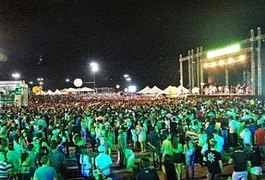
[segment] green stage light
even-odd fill
[[[240,44],[237,44],[233,45],[223,48],[215,50],[209,51],[207,53],[207,58],[213,58],[221,56],[226,55],[233,53],[239,52],[240,50]]]

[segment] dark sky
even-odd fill
[[[64,82],[67,77],[73,79],[79,77],[86,81],[92,81],[92,75],[88,64],[93,60],[99,63],[100,69],[96,76],[97,86],[111,86],[124,83],[123,73],[131,74],[132,83],[142,87],[146,85],[157,85],[162,88],[170,84],[179,85],[178,62],[180,52],[187,55],[187,49],[203,46],[206,50],[238,41],[249,37],[249,30],[258,26],[265,31],[265,2],[260,0],[246,1],[231,1],[175,0],[171,1],[119,0],[36,0],[29,1],[25,0],[1,0],[0,7],[0,49],[7,57],[7,61],[0,63],[0,80],[10,80],[12,72],[18,71],[26,81],[34,80],[38,77],[44,77],[44,89],[54,89],[66,86],[73,86]],[[39,60],[42,55],[42,61]]]

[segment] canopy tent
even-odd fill
[[[48,95],[55,95],[53,94],[55,93],[50,90],[49,90],[45,93],[43,94]]]
[[[169,86],[160,93],[160,94],[171,95],[175,95],[177,92],[177,87],[173,86],[169,85],[171,86]]]
[[[54,95],[62,95],[63,94],[60,90],[56,89],[54,93]]]
[[[78,91],[81,92],[93,92],[95,90],[87,87],[82,87],[84,88],[79,88]]]
[[[180,84],[177,88],[177,94],[189,94],[189,90],[183,86],[181,85]]]
[[[64,93],[65,92],[69,92],[67,90],[69,89],[65,88],[61,90],[60,91]]]
[[[69,88],[68,87],[67,92],[79,92],[79,90],[74,88]]]
[[[151,90],[150,88],[149,94],[161,94],[162,90],[156,86],[154,86]]]
[[[200,94],[200,88],[196,87],[195,86],[192,90],[192,94]]]
[[[146,86],[146,87],[138,92],[138,94],[148,94],[151,89],[149,86]]]

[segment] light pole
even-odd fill
[[[91,62],[90,65],[91,71],[92,69],[93,76],[94,90],[96,88],[96,84],[95,77],[96,72],[98,72],[99,68],[97,63],[95,62]]]
[[[128,74],[124,74],[124,79],[125,77],[126,82],[128,82],[128,86],[129,84],[130,86],[131,78]],[[125,86],[127,86],[127,83],[125,83]]]
[[[14,73],[10,75],[16,80],[18,80],[20,78],[20,74],[18,73]]]
[[[44,85],[43,84],[44,78],[40,77],[42,78],[37,78],[37,80],[40,86]]]

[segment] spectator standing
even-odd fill
[[[204,157],[204,161],[206,161],[206,165],[208,169],[208,175],[207,179],[210,180],[220,180],[220,174],[222,173],[223,169],[222,157],[221,153],[217,152],[215,148],[217,144],[216,140],[212,139],[211,141],[210,139],[210,149],[206,151]]]
[[[151,168],[151,163],[149,159],[147,158],[142,158],[141,161],[141,168],[139,172],[137,174],[136,180],[159,180],[159,177],[156,170],[153,168]]]
[[[263,128],[262,129],[262,125],[258,125],[258,129],[255,131],[254,136],[254,143],[258,146],[263,157],[264,157],[265,153],[265,132]]]
[[[57,179],[57,176],[56,171],[53,167],[49,166],[49,157],[46,155],[44,155],[41,159],[42,166],[38,168],[37,169],[34,174],[34,180],[52,180]]]
[[[95,163],[96,167],[103,176],[107,178],[110,177],[111,177],[111,169],[110,169],[112,164],[112,160],[110,156],[111,155],[106,154],[106,150],[108,149],[104,146],[100,146],[99,145],[98,150],[100,154],[95,158]]]
[[[190,172],[191,174],[191,178],[194,179],[194,175],[195,161],[195,146],[189,137],[188,139],[187,137],[186,144],[184,145],[185,161],[185,166],[186,178],[189,179],[190,177]]]
[[[51,150],[48,154],[50,161],[51,168],[52,167],[54,167],[59,180],[63,179],[63,171],[64,167],[63,169],[65,162],[65,158],[63,153],[58,150],[57,143],[54,141],[52,141],[50,147],[51,145]]]
[[[248,178],[248,168],[250,165],[250,161],[248,155],[244,152],[244,148],[243,144],[240,144],[237,149],[231,156],[231,157],[229,161],[231,164],[233,161],[234,167],[234,171],[232,175],[232,179],[235,180],[247,180]]]
[[[261,175],[262,175],[262,168],[261,155],[260,150],[258,146],[255,146],[252,148],[252,152],[250,156],[251,166],[251,180],[259,180]]]
[[[175,179],[173,180],[177,179],[177,175],[175,165],[172,159],[172,156],[171,156],[167,154],[166,154],[164,158],[164,162],[162,166],[162,170],[164,174],[165,180],[171,180]]]

